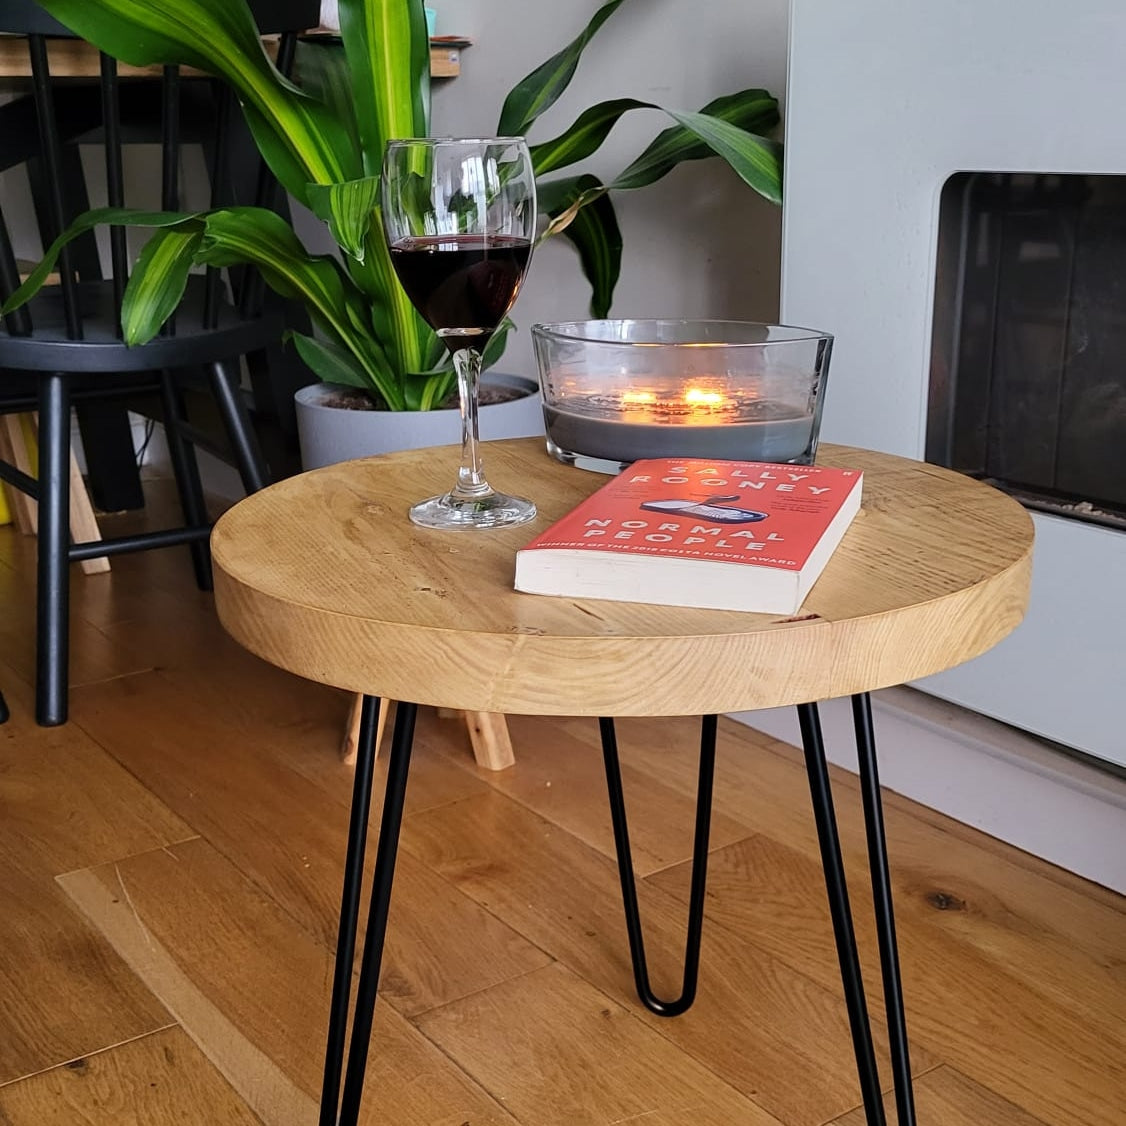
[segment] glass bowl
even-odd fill
[[[559,460],[585,468],[614,473],[639,458],[684,457],[811,464],[816,450],[833,336],[816,330],[761,323],[720,320],[633,319],[629,320],[593,320],[533,325],[532,334],[543,398],[548,451]]]

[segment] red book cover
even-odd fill
[[[817,466],[670,458],[638,460],[517,552],[515,589],[531,593],[773,613],[795,613],[861,506],[862,472]]]

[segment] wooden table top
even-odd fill
[[[534,498],[541,514],[524,526],[483,532],[440,532],[416,528],[406,516],[410,503],[448,488],[456,473],[457,448],[405,452],[331,466],[285,480],[239,502],[218,521],[212,539],[217,608],[223,625],[241,644],[264,659],[308,679],[379,696],[467,710],[550,715],[690,715],[789,705],[900,684],[954,666],[991,648],[1020,622],[1027,604],[1033,534],[1030,517],[1014,500],[989,487],[943,468],[870,451],[822,445],[817,463],[864,470],[864,505],[796,617],[530,595],[513,590],[514,551],[606,481],[604,476],[562,465],[547,455],[541,438],[487,444],[486,469],[493,486]]]

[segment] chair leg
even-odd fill
[[[69,387],[65,375],[52,372],[41,379],[39,387],[39,485],[37,567],[36,720],[42,726],[60,725],[67,720],[69,641],[69,439],[70,417]]]
[[[186,526],[205,527],[209,523],[198,466],[193,448],[180,431],[179,423],[184,417],[183,399],[172,372],[166,369],[161,372],[161,386],[165,423],[165,431],[171,462]],[[214,588],[208,544],[204,541],[193,541],[189,545],[196,582],[200,590],[208,591]]]
[[[506,719],[503,713],[472,711],[467,711],[463,713],[476,763],[482,768],[494,771],[505,770],[516,762]]]
[[[15,414],[0,415],[0,458],[29,476],[35,476],[36,472],[30,461],[30,456],[22,427],[20,416]],[[37,514],[35,500],[21,490],[12,488],[7,492],[12,501],[11,508],[16,526],[22,534],[35,535]]]
[[[503,713],[496,713],[439,709],[440,717],[444,710],[448,715],[463,719],[466,724],[475,760],[479,767],[494,771],[506,769],[516,763],[506,719]],[[340,758],[344,765],[356,764],[361,714],[362,694],[355,694],[352,699],[340,748]],[[375,738],[375,752],[378,757],[390,702],[382,709]]]
[[[33,411],[25,414],[11,414],[0,417],[0,457],[30,476],[36,476],[37,471],[32,464],[32,451],[38,445],[38,420]],[[70,489],[69,514],[71,536],[75,543],[93,542],[102,538],[86,486],[79,470],[76,458],[72,450],[69,456]],[[36,501],[26,493],[13,488],[14,500],[12,507],[16,525],[23,534],[36,535],[38,514]],[[80,568],[87,574],[110,572],[111,566],[108,556],[80,560]]]
[[[237,370],[234,365],[220,361],[209,365],[209,375],[213,392],[225,423],[243,485],[248,494],[264,488],[268,482],[269,476],[249,414],[239,392]]]

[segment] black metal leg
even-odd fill
[[[351,966],[343,967],[338,943],[337,969],[328,1047],[337,1052],[336,1058],[326,1060],[326,1086],[323,1094],[320,1121],[323,1126],[357,1126],[384,944],[417,708],[414,704],[402,702],[397,705],[370,903],[340,1107],[337,1116],[335,1090],[330,1090],[327,1080],[334,1077],[333,1088],[339,1084],[340,1060],[346,1023],[346,999],[349,991]],[[362,872],[362,835],[353,815],[341,919],[342,931],[340,942],[350,942],[354,950],[355,905],[352,899]],[[374,757],[374,709],[365,698],[361,721],[359,759]],[[351,924],[351,939],[346,939],[343,931]],[[337,1000],[342,991],[345,1002]]]
[[[190,527],[206,527],[209,521],[197,462],[194,451],[181,432],[180,423],[184,415],[183,399],[172,372],[164,369],[161,373],[161,387],[166,439],[186,525]],[[209,548],[206,541],[200,540],[188,544],[198,589],[207,591],[213,589],[213,583]]]
[[[38,466],[39,482],[37,568],[36,717],[39,725],[52,726],[65,723],[67,718],[69,643],[69,504],[70,412],[69,387],[65,375],[51,373],[42,377],[39,384],[39,443]]]
[[[362,701],[352,801],[351,807],[327,1042],[319,1126],[335,1126],[342,1072],[363,871],[375,752],[374,738],[380,707],[385,705],[379,699],[365,695]]]
[[[806,765],[830,908],[866,1119],[868,1126],[886,1126],[881,1091],[848,896],[844,869],[818,712],[816,704],[802,704],[798,709]]]
[[[658,1015],[671,1017],[685,1012],[694,1002],[697,986],[704,905],[715,756],[717,722],[716,715],[702,717],[697,804],[687,934],[682,991],[677,999],[665,1000],[655,997],[649,982],[628,831],[620,766],[613,718],[599,718],[609,798],[635,983],[639,998],[646,1007]]]
[[[209,375],[213,392],[225,423],[243,485],[248,494],[264,488],[267,482],[268,475],[249,414],[240,396],[237,377],[237,367],[217,361],[209,366]]]
[[[852,707],[858,754],[859,770],[878,938],[893,1077],[899,1126],[915,1126],[916,1121],[905,1018],[880,791],[870,699],[867,693],[852,697]]]

